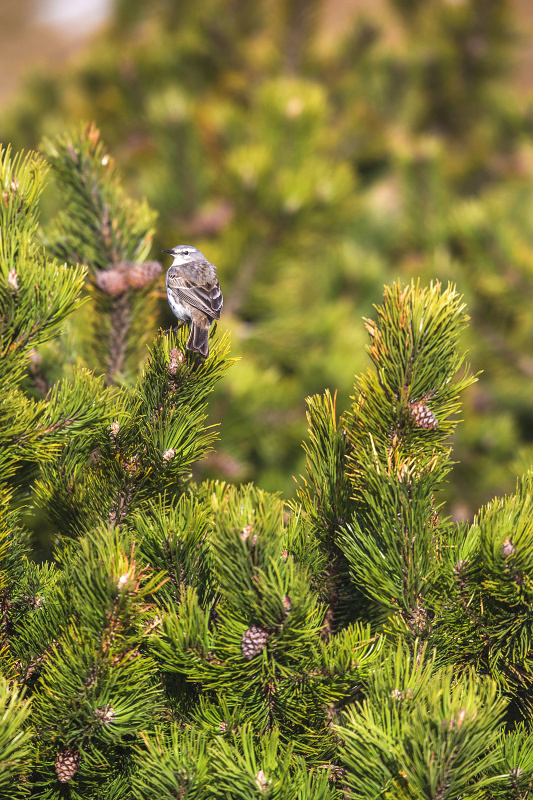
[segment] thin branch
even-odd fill
[[[110,385],[115,382],[115,377],[123,371],[127,345],[127,338],[131,317],[131,311],[129,301],[129,293],[125,292],[113,299],[112,311],[110,316],[111,320],[109,335],[109,354],[108,367],[106,379],[107,384]]]

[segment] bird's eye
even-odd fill
[[[189,253],[189,251],[184,251],[184,255],[188,255]]]

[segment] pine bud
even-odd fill
[[[130,580],[130,576],[128,572],[125,574],[121,575],[118,580],[117,585],[118,591],[120,592],[126,587]]]
[[[110,434],[112,439],[115,439],[118,434],[120,427],[120,425],[118,421],[114,421],[110,426]]]
[[[426,429],[436,430],[439,424],[437,419],[433,412],[423,403],[421,401],[409,404],[411,417],[416,427]]]
[[[8,283],[10,287],[13,292],[17,292],[19,289],[17,273],[14,267],[9,271],[8,278]]]
[[[254,529],[254,526],[251,524],[247,524],[243,529],[241,533],[241,538],[245,543],[248,539],[250,534]]]
[[[76,773],[78,769],[79,761],[79,752],[75,749],[71,750],[66,748],[58,752],[55,761],[55,769],[59,782],[64,783],[69,782]]]
[[[165,450],[162,455],[162,458],[163,462],[168,462],[172,460],[175,456],[175,450],[172,448]]]
[[[285,595],[284,595],[282,600],[286,613],[289,613],[291,609],[292,605],[289,596]]]
[[[263,771],[264,770],[259,770],[256,775],[256,780],[255,780],[258,790],[263,793],[266,793],[268,789],[268,782]]]
[[[116,715],[113,708],[108,704],[100,708],[94,709],[94,715],[99,722],[106,727],[109,727],[116,719]]]
[[[256,625],[252,625],[247,629],[243,635],[241,643],[242,656],[247,660],[250,660],[262,652],[268,641],[270,634],[264,629]]]

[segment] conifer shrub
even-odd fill
[[[457,425],[463,391],[475,380],[459,344],[469,316],[454,285],[410,283],[388,285],[373,317],[365,320],[370,367],[356,379],[349,410],[339,415],[331,392],[307,398],[306,468],[290,503],[255,486],[193,479],[193,466],[214,446],[217,431],[206,418],[210,394],[231,363],[227,336],[212,329],[209,358],[204,361],[186,350],[187,331],[153,330],[153,286],[161,266],[148,260],[154,218],[147,205],[129,199],[94,126],[86,126],[47,143],[47,155],[1,153],[0,340],[0,612],[0,798],[107,800],[174,798],[387,799],[526,798],[533,789],[531,618],[533,554],[531,502],[533,475],[527,472],[512,495],[487,503],[470,526],[449,520],[441,490],[452,466],[451,435]],[[38,200],[51,164],[63,202],[57,220],[43,232],[38,227]],[[52,549],[48,560],[35,559],[28,522],[30,512],[50,527]],[[50,386],[40,365],[53,362],[57,378]]]

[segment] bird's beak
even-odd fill
[[[169,254],[173,254],[173,250],[172,250],[164,249],[166,250],[162,250],[162,252],[169,253]]]

